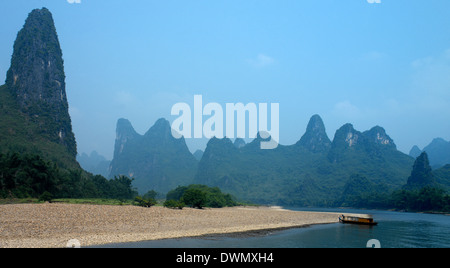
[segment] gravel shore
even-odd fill
[[[314,224],[334,223],[338,221],[338,213],[304,212],[284,210],[276,207],[241,207],[199,210],[187,208],[180,210],[174,210],[161,207],[144,208],[133,206],[78,205],[72,204],[47,204],[32,204],[0,205],[0,248],[55,248],[66,247],[69,240],[77,239],[83,248],[83,246],[175,238],[201,236],[215,234],[226,234],[253,231],[301,227]]]

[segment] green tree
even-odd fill
[[[38,155],[28,154],[21,154],[16,152],[14,153],[0,154],[0,198],[27,198],[31,197],[40,198],[46,191],[55,198],[103,198],[126,199],[132,199],[138,194],[132,187],[132,179],[122,176],[109,180],[101,176],[94,176],[80,169],[73,169],[69,170],[60,168],[54,163],[46,161]]]
[[[152,198],[149,198],[147,199],[140,196],[136,196],[135,199],[135,201],[138,206],[145,207],[151,207],[157,204],[156,200]]]
[[[137,193],[134,189],[133,191],[132,185],[133,179],[131,179],[126,176],[121,175],[109,181],[110,187],[110,198],[121,199],[131,199],[138,194]]]
[[[171,200],[180,201],[188,190],[197,190],[197,192],[201,192],[204,194],[205,202],[202,206],[218,208],[235,206],[238,204],[234,201],[234,197],[231,195],[222,193],[218,187],[209,187],[205,185],[197,184],[193,184],[188,186],[180,186],[175,189],[168,192],[166,196],[166,200]],[[185,201],[185,203],[192,206],[192,204]]]
[[[181,199],[181,201],[190,206],[194,208],[197,208],[202,209],[207,203],[207,193],[199,189],[192,188],[185,191]]]
[[[145,194],[143,196],[144,199],[156,199],[158,195],[158,192],[154,191],[155,190],[151,190],[149,191]]]
[[[219,195],[215,194],[217,195],[210,195],[208,199],[208,206],[210,207],[217,208],[221,208],[226,206],[226,201],[224,196],[223,195]]]
[[[172,190],[167,193],[166,198],[168,200],[180,200],[182,197],[184,193],[188,188],[187,186],[178,186],[176,189]]]
[[[444,189],[429,187],[425,187],[421,189],[407,190],[403,189],[395,192],[391,195],[391,206],[397,209],[411,211],[441,211],[446,212],[450,211],[450,199],[449,195],[446,195]]]

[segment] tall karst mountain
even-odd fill
[[[324,124],[320,116],[314,115],[309,122],[306,132],[296,144],[288,146],[280,146],[273,150],[259,150],[257,144],[258,138],[242,147],[237,147],[228,139],[211,139],[200,162],[194,182],[220,187],[223,191],[228,192],[242,199],[263,203],[274,203],[286,205],[330,205],[341,196],[345,185],[352,175],[362,175],[376,185],[383,185],[390,188],[399,187],[405,184],[410,173],[414,159],[398,151],[392,139],[388,136],[383,128],[377,126],[368,131],[362,132],[355,130],[351,124],[347,124],[337,130],[332,143],[326,133]]]
[[[23,27],[19,32],[15,43],[10,68],[7,73],[6,84],[0,88],[0,116],[1,120],[0,124],[1,146],[2,151],[14,150],[41,154],[48,159],[59,163],[67,167],[79,167],[75,159],[77,152],[75,137],[72,130],[71,120],[68,109],[68,104],[66,92],[64,66],[61,49],[52,15],[47,8],[33,10],[29,15]]]
[[[327,135],[324,123],[319,115],[313,115],[307,127],[306,133],[305,133],[297,144],[304,147],[310,151],[317,153],[321,152],[325,152],[329,150],[331,146],[331,142]]]
[[[430,165],[427,153],[423,152],[415,161],[411,175],[408,179],[407,184],[403,187],[406,189],[420,189],[427,186],[433,187],[436,183],[436,181]]]
[[[189,150],[185,142],[184,138],[176,139],[172,136],[170,123],[164,119],[160,119],[143,135],[138,134],[134,129],[129,121],[125,119],[119,119],[117,125],[116,139],[114,155],[110,168],[110,177],[121,175],[125,175],[135,179],[133,184],[142,193],[152,190],[163,193],[173,189],[180,185],[186,185],[191,183],[194,177],[197,168],[198,162]]]

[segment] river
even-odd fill
[[[343,224],[338,223],[334,224],[316,225],[304,228],[298,228],[281,231],[277,231],[264,235],[245,237],[215,236],[199,238],[170,239],[157,241],[149,241],[106,245],[102,247],[139,248],[366,248],[369,240],[376,241],[383,248],[450,248],[450,216],[434,214],[413,213],[371,210],[338,209],[286,208],[292,210],[348,213],[371,214],[379,224],[375,226],[366,226]]]

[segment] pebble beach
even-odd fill
[[[0,205],[0,248],[59,248],[66,247],[69,241],[79,241],[81,247],[116,243],[131,242],[211,235],[218,234],[229,234],[302,227],[315,224],[338,223],[338,213],[305,212],[285,210],[278,207],[247,207],[192,209],[175,210],[157,206],[148,208],[129,206],[85,205],[76,204],[46,203],[44,204],[26,204]]]

